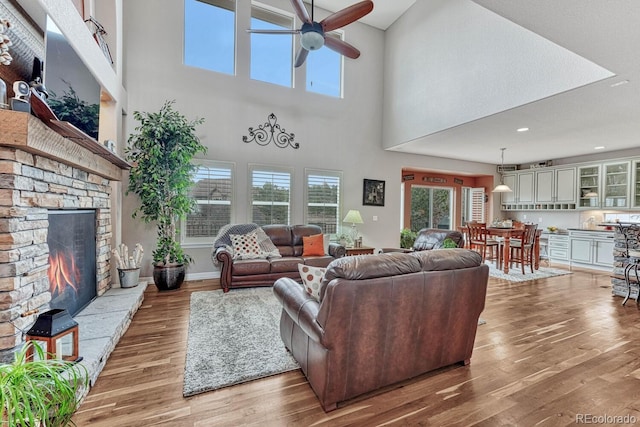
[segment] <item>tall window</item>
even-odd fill
[[[250,75],[252,79],[276,84],[288,87],[292,87],[293,53],[293,36],[289,35],[255,34],[251,33],[251,62]],[[251,29],[288,30],[293,29],[293,17],[272,11],[260,6],[252,5]]]
[[[200,161],[193,179],[194,183],[190,196],[196,200],[197,207],[193,213],[187,215],[186,220],[182,222],[182,242],[186,244],[196,244],[200,243],[210,245],[221,227],[232,222],[233,192],[234,187],[233,183],[234,167],[233,163],[205,161]]]
[[[337,227],[340,221],[339,216],[340,210],[342,173],[340,172],[313,170],[305,170],[306,182],[306,202],[305,223],[317,225],[321,227],[324,234],[333,234],[337,233]]]
[[[452,229],[452,220],[451,216],[453,199],[453,190],[449,188],[435,187],[414,186],[411,187],[411,231],[418,231],[423,228],[429,228]]]
[[[229,74],[235,74],[235,0],[185,0],[185,7],[184,64],[192,66]]]
[[[291,213],[290,209],[291,193],[291,186],[293,173],[291,169],[287,168],[278,168],[255,165],[250,165],[251,197],[251,221],[259,225],[278,224],[290,224]]]
[[[335,97],[342,97],[342,76],[343,56],[332,50],[326,47],[320,49],[312,52],[308,56],[306,62],[306,90],[308,91]],[[340,34],[336,32],[326,34],[326,37],[342,38]]]

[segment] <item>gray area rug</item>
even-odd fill
[[[191,295],[189,327],[183,393],[185,397],[300,368],[297,363],[286,350],[279,333],[279,323],[281,306],[273,294],[272,288],[234,289],[225,294],[220,290],[195,292]]]
[[[494,261],[484,261],[490,268],[489,276],[513,282],[523,282],[531,280],[540,279],[557,276],[571,274],[571,271],[545,267],[541,267],[532,274],[528,265],[525,269],[525,274],[523,275],[521,271],[520,265],[514,264],[514,268],[510,268],[508,274],[505,274],[502,270],[496,269]]]

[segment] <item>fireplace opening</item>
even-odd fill
[[[49,248],[49,266],[48,275],[52,299],[49,306],[54,309],[66,309],[72,317],[79,312],[97,296],[96,271],[96,214],[94,210],[49,210],[49,224],[47,241]]]

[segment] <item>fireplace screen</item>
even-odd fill
[[[48,275],[52,299],[50,304],[51,308],[65,309],[73,316],[79,312],[96,297],[96,237],[95,210],[50,210],[47,242],[49,247],[49,268]]]

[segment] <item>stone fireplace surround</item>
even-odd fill
[[[96,268],[97,298],[75,318],[80,324],[80,351],[89,365],[90,375],[94,380],[142,301],[145,286],[128,289],[112,288],[110,248],[112,244],[111,207],[112,181],[119,181],[127,163],[94,141],[75,141],[65,138],[48,128],[38,119],[26,113],[0,110],[0,220],[0,362],[10,362],[15,352],[24,343],[24,334],[35,321],[38,314],[48,310],[51,296],[47,274],[49,249],[47,244],[48,214],[49,209],[94,209],[96,213]],[[88,347],[88,339],[96,339],[99,349]],[[92,326],[92,317],[98,324]],[[103,336],[108,330],[111,337]]]

